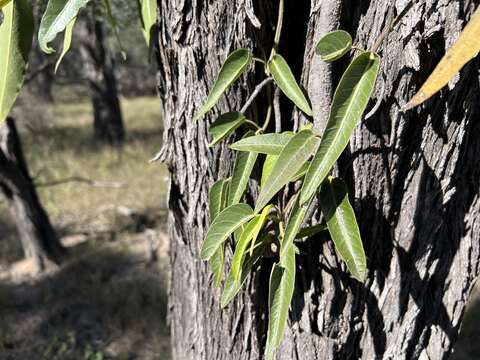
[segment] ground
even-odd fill
[[[166,323],[166,297],[168,273],[168,240],[165,234],[165,169],[162,165],[147,163],[161,147],[160,105],[156,97],[121,99],[127,130],[127,141],[122,149],[112,149],[94,141],[91,110],[88,99],[71,101],[61,97],[54,107],[22,100],[14,113],[21,128],[21,137],[32,177],[35,181],[42,201],[70,254],[67,261],[59,270],[40,276],[33,274],[31,263],[22,260],[22,253],[18,238],[2,198],[0,202],[0,359],[22,360],[27,359],[76,359],[89,360],[112,359],[170,359],[168,330]]]

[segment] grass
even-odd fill
[[[166,293],[168,274],[168,241],[164,235],[166,171],[163,165],[147,163],[161,148],[162,128],[159,100],[153,96],[121,100],[127,138],[120,152],[93,140],[93,120],[90,102],[82,100],[60,103],[51,108],[25,99],[15,113],[27,162],[42,202],[64,243],[81,239],[82,244],[70,249],[71,257],[59,270],[47,276],[31,277],[7,277],[6,270],[16,267],[14,263],[22,258],[21,247],[5,202],[0,201],[0,276],[0,359],[80,359],[89,360],[112,359],[169,359],[169,337],[166,322]],[[92,186],[83,182],[67,182],[53,186],[41,186],[72,177],[88,178],[99,183],[103,186]],[[153,256],[154,252],[159,256],[156,262]]]

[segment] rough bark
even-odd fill
[[[115,146],[119,146],[123,143],[125,136],[125,132],[118,94],[117,85],[117,81],[115,77],[114,60],[106,42],[106,36],[103,22],[95,16],[93,9],[90,14],[83,18],[79,27],[79,35],[81,43],[80,51],[84,65],[85,76],[88,82],[91,96],[94,114],[94,134],[97,139],[101,141]]]
[[[388,38],[382,50],[382,71],[373,100],[382,102],[377,114],[358,127],[349,148],[342,157],[336,170],[349,184],[368,258],[369,274],[364,286],[351,279],[334,253],[331,241],[321,237],[304,244],[307,255],[297,257],[297,283],[288,326],[276,359],[447,359],[451,354],[474,279],[479,274],[480,223],[479,170],[478,165],[480,126],[478,121],[480,97],[479,60],[472,61],[451,85],[421,109],[402,114],[399,109],[418,88],[456,38],[479,1],[426,0],[415,5]],[[220,291],[212,288],[209,268],[199,258],[199,249],[208,223],[206,199],[209,186],[229,171],[231,155],[224,146],[208,149],[207,126],[219,112],[238,109],[252,85],[251,78],[243,79],[205,120],[193,124],[191,118],[204,99],[226,54],[236,47],[247,46],[261,57],[266,51],[276,13],[270,2],[255,2],[236,0],[208,2],[159,1],[160,91],[163,95],[165,122],[163,157],[171,172],[169,196],[172,276],[170,294],[170,317],[173,351],[175,359],[260,359],[266,338],[266,292],[271,261],[265,260],[239,296],[225,311],[218,310]],[[333,88],[348,62],[326,65],[313,57],[313,44],[322,34],[338,27],[351,31],[359,46],[367,48],[373,44],[389,19],[404,8],[407,1],[369,1],[311,0],[287,4],[286,23],[281,51],[291,61],[303,60],[297,46],[305,36],[303,72],[298,71],[312,99],[316,129],[324,129]],[[263,26],[257,30],[248,14],[255,14]]]
[[[33,258],[39,270],[44,270],[60,263],[64,254],[64,251],[45,211],[40,202],[34,185],[27,168],[18,134],[13,119],[9,118],[0,128],[0,189],[7,200],[10,212],[15,222],[26,258]]]

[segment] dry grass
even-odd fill
[[[80,359],[89,360],[112,359],[169,359],[169,337],[165,320],[168,271],[167,251],[168,242],[164,235],[165,209],[165,167],[157,164],[148,164],[148,160],[161,148],[161,129],[159,101],[154,97],[121,100],[127,132],[127,140],[121,152],[94,141],[90,104],[86,100],[57,105],[51,109],[40,106],[36,114],[47,114],[49,121],[36,121],[33,103],[25,103],[16,112],[16,118],[21,127],[21,136],[30,172],[38,185],[71,177],[82,177],[108,184],[121,184],[121,187],[94,187],[81,182],[70,182],[54,186],[38,187],[41,200],[64,242],[74,244],[69,260],[56,272],[39,277],[11,276],[12,263],[22,258],[18,239],[4,202],[0,202],[0,265],[3,269],[0,273],[0,359]],[[153,255],[158,255],[158,260],[154,261]]]

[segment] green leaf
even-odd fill
[[[11,0],[0,0],[0,9],[1,9],[8,4]]]
[[[311,226],[301,229],[298,233],[295,238],[300,239],[306,237],[310,237],[315,235],[328,229],[326,224],[319,224],[317,225]]]
[[[298,133],[289,141],[280,154],[278,159],[261,189],[255,208],[255,213],[262,209],[279,190],[292,179],[311,155],[318,143],[318,138],[309,130],[303,130]]]
[[[215,145],[227,137],[247,120],[243,114],[239,112],[229,112],[219,116],[219,118],[210,126],[209,131],[212,135],[213,139],[209,146]]]
[[[324,61],[329,62],[335,61],[345,55],[352,47],[352,39],[351,35],[347,32],[342,30],[336,30],[325,35],[318,43],[315,50],[317,55],[321,56]]]
[[[310,164],[310,161],[306,161],[299,170],[290,181],[293,182],[300,180],[306,173]]]
[[[312,197],[328,174],[332,167],[348,144],[349,140],[353,133],[355,128],[360,121],[373,91],[379,67],[379,59],[378,55],[370,52],[364,52],[353,60],[343,75],[335,92],[328,122],[319,147],[315,156],[311,163],[306,175],[300,197],[300,203],[303,204]]]
[[[267,359],[273,359],[274,353],[280,344],[283,337],[284,332],[288,316],[288,312],[293,295],[295,284],[295,274],[296,270],[295,257],[295,247],[290,245],[285,256],[281,262],[273,266],[270,278],[269,291],[269,319],[265,357]]]
[[[297,82],[290,68],[284,58],[280,55],[276,53],[268,63],[268,68],[275,81],[278,86],[287,97],[294,102],[294,104],[309,116],[313,116],[313,112],[309,103],[306,97]]]
[[[193,120],[196,121],[203,117],[208,111],[214,107],[222,95],[228,88],[231,85],[241,76],[251,63],[252,59],[252,53],[246,49],[238,49],[231,53],[226,60],[221,69],[217,79],[211,90],[205,103],[195,116]]]
[[[271,155],[279,155],[284,147],[293,136],[293,132],[286,132],[278,134],[273,133],[257,135],[242,139],[230,145],[231,149],[239,151],[255,152],[260,153]]]
[[[307,204],[299,206],[298,199],[297,200],[290,216],[285,230],[285,234],[282,240],[281,244],[280,257],[280,261],[287,256],[289,249],[292,247],[294,240],[298,234],[307,212],[308,208]]]
[[[87,4],[91,0],[49,0],[47,7],[41,21],[38,34],[38,39],[41,50],[48,54],[54,52],[54,49],[49,46],[49,43],[53,41],[56,38],[57,34],[64,31],[69,23],[78,15],[79,10]]]
[[[247,224],[236,245],[235,251],[232,260],[231,271],[235,280],[239,280],[241,269],[247,248],[250,243],[254,244],[261,230],[264,225],[269,212],[272,207],[273,206],[269,205],[264,208],[261,215],[257,215]]]
[[[147,45],[150,50],[152,47],[152,40],[154,37],[154,33],[156,25],[157,17],[157,0],[139,0],[140,17],[141,19],[143,30],[143,34],[145,38]]]
[[[28,0],[15,0],[7,4],[3,9],[4,20],[0,28],[0,123],[3,122],[7,117],[19,93],[23,83],[28,61],[28,57],[31,47],[33,35],[33,14]]]
[[[327,223],[328,229],[333,240],[338,254],[346,264],[348,269],[354,278],[362,282],[365,280],[366,272],[366,259],[354,211],[349,201],[347,189],[345,183],[339,179],[327,179],[322,185],[320,195],[320,204]]]
[[[57,73],[60,64],[65,56],[69,50],[71,46],[72,39],[74,26],[75,26],[76,18],[73,18],[71,22],[67,25],[65,32],[63,46],[62,51],[56,63],[54,72]]]
[[[221,179],[214,184],[210,190],[209,195],[209,208],[210,222],[212,222],[223,209],[226,202],[226,196],[228,188],[228,184],[229,180]],[[223,243],[213,255],[210,260],[210,265],[212,270],[214,287],[219,287],[223,276],[224,270],[224,246]]]
[[[267,155],[264,162],[262,170],[261,181],[261,187],[263,187],[275,164],[278,158],[278,155]]]
[[[268,234],[262,238],[259,246],[255,248],[254,252],[251,256],[247,253],[240,272],[239,280],[235,280],[232,272],[230,272],[226,279],[223,293],[221,299],[221,307],[224,308],[235,296],[240,290],[242,286],[249,274],[254,265],[260,260],[264,253],[267,245],[270,241],[273,235]]]
[[[209,260],[218,249],[223,242],[238,228],[243,224],[248,221],[254,216],[253,211],[249,205],[243,204],[235,204],[224,209],[213,221],[208,231],[202,246],[200,257],[204,260]]]
[[[241,199],[247,187],[249,179],[258,156],[258,154],[254,153],[238,152],[237,155],[234,166],[233,174],[230,182],[228,198],[227,204],[232,205],[238,203]],[[245,136],[249,136],[252,132],[248,132]]]

